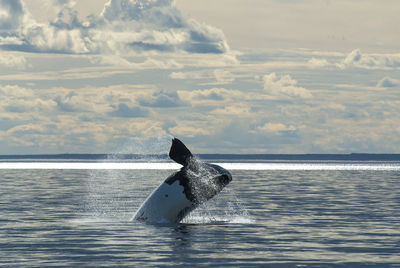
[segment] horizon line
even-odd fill
[[[235,161],[242,160],[264,161],[271,160],[335,160],[370,161],[400,161],[400,153],[321,153],[285,154],[281,153],[269,154],[239,154],[219,153],[215,154],[206,153],[202,154],[193,154],[200,159],[209,160],[218,160],[222,159]],[[165,160],[169,159],[168,153],[163,153],[159,154],[155,153],[61,153],[59,154],[24,154],[0,155],[0,160],[25,160],[29,159],[42,160],[75,160],[106,160],[110,161],[127,160]]]

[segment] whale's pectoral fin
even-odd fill
[[[188,164],[190,160],[193,156],[189,149],[179,140],[179,139],[175,138],[172,141],[172,143],[169,154],[169,157],[176,162],[184,166]]]

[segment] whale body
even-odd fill
[[[153,191],[140,207],[132,219],[149,223],[178,223],[190,212],[198,206],[210,199],[220,192],[232,179],[231,174],[220,166],[201,162],[195,158],[186,146],[178,139],[174,137],[169,154],[170,158],[183,166],[180,170],[172,174]]]

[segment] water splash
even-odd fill
[[[84,205],[84,212],[87,217],[97,219],[100,221],[107,219],[115,221],[122,221],[128,219],[131,214],[131,207],[132,199],[128,197],[125,191],[124,191],[127,178],[126,172],[117,172],[113,170],[107,170],[97,171],[98,170],[89,172],[89,176],[86,182],[87,190],[86,199]]]
[[[91,170],[86,181],[87,192],[83,206],[82,211],[87,221],[130,221],[134,213],[144,199],[143,192],[143,181],[149,181],[154,177],[162,179],[165,175],[165,171],[156,170],[146,172],[147,177],[140,172],[134,172],[127,170],[121,170],[106,169],[102,170]],[[169,148],[171,141],[171,135],[164,135],[142,139],[137,139],[125,144],[121,149],[109,155],[105,161],[116,160],[118,154],[136,154],[149,155],[146,160],[150,162],[160,160],[153,157],[156,155],[165,154]],[[155,176],[151,175],[155,173]]]
[[[182,224],[207,224],[230,223],[253,223],[254,221],[236,194],[232,189],[225,188],[220,194],[213,198],[202,204],[183,219]]]
[[[161,181],[167,177],[170,172],[166,170],[158,170],[142,172],[133,172],[129,170],[119,170],[106,169],[102,170],[91,170],[86,182],[87,189],[87,193],[82,211],[86,222],[91,222],[130,221],[135,212],[148,193],[158,185],[153,182]],[[217,196],[201,205],[183,220],[183,224],[211,224],[220,222],[227,223],[248,223],[252,221],[248,213],[234,192],[230,189],[226,189]],[[165,154],[169,149],[172,135],[165,135],[135,141],[125,145],[119,150],[109,155],[107,161],[116,159],[117,154],[141,154],[154,155]],[[200,182],[199,187],[208,184],[218,173],[214,170],[208,168],[200,162],[194,161],[195,167],[190,175],[194,177]],[[150,157],[146,160],[150,162],[159,160]],[[210,185],[215,188],[218,186]]]
[[[145,138],[133,138],[129,141],[125,142],[122,146],[118,148],[112,153],[108,155],[107,160],[118,160],[118,155],[123,154],[135,154],[145,156],[148,158],[140,160],[146,160],[150,161],[159,160],[155,155],[166,155],[169,150],[173,136],[168,134],[164,134],[166,135],[153,136]]]

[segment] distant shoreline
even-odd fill
[[[200,159],[205,160],[210,160],[253,161],[273,161],[277,160],[298,161],[304,160],[317,161],[331,160],[344,161],[400,161],[400,154],[380,154],[358,153],[352,153],[348,154],[199,154],[195,155]],[[0,160],[50,160],[105,160],[114,161],[125,160],[127,161],[132,160],[136,161],[147,160],[156,160],[165,161],[169,160],[168,154],[88,154],[71,154],[43,154],[21,155],[0,155]]]

